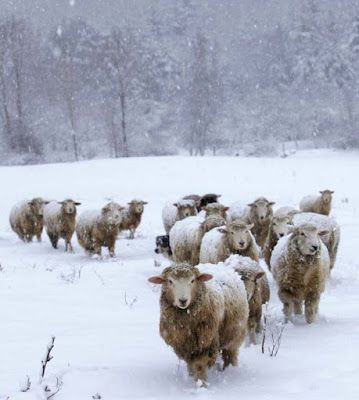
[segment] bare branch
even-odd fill
[[[47,364],[51,361],[53,357],[51,354],[52,349],[54,348],[55,336],[53,336],[47,346],[47,350],[46,351],[45,356],[41,361],[41,365],[42,365],[40,373],[40,382],[41,382],[45,375]]]

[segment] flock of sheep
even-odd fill
[[[160,333],[165,342],[172,347],[178,357],[187,363],[189,374],[202,385],[206,386],[208,369],[214,365],[219,354],[223,359],[223,368],[237,364],[238,352],[247,335],[252,343],[256,343],[257,334],[262,330],[262,306],[269,301],[270,291],[266,272],[258,263],[262,256],[275,280],[286,320],[292,320],[294,314],[304,313],[306,322],[311,324],[317,315],[320,298],[331,270],[334,266],[340,238],[340,227],[330,215],[333,191],[328,190],[320,191],[320,196],[308,196],[302,199],[298,209],[289,206],[281,207],[273,212],[274,203],[261,196],[247,206],[238,201],[227,207],[219,202],[220,194],[187,195],[174,203],[167,203],[161,214],[166,235],[156,236],[156,253],[160,253],[171,261],[171,265],[163,270],[160,275],[149,278],[150,283],[162,285],[160,304]],[[101,255],[102,246],[108,248],[110,256],[114,256],[116,239],[120,231],[129,230],[131,240],[140,223],[146,202],[134,199],[124,207],[112,201],[99,210],[85,211],[76,220],[78,202],[69,199],[62,201],[46,201],[40,198],[15,204],[10,214],[10,225],[19,238],[28,243],[36,236],[39,242],[44,226],[53,247],[57,249],[58,239],[64,239],[67,251],[72,251],[71,239],[75,231],[79,243],[87,253]]]

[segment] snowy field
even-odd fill
[[[23,167],[0,167],[0,181],[2,186],[0,216],[0,399],[44,399],[38,383],[41,358],[51,335],[56,336],[53,358],[46,373],[49,384],[58,377],[63,383],[60,392],[52,398],[59,400],[88,400],[99,398],[106,400],[133,399],[265,399],[359,399],[359,259],[356,253],[359,247],[359,154],[324,151],[302,152],[288,159],[220,158],[191,158],[173,157],[91,161],[74,164],[59,164]],[[286,325],[277,357],[262,354],[260,345],[241,348],[239,368],[230,368],[224,372],[211,371],[208,389],[197,389],[187,374],[186,367],[163,342],[158,333],[159,309],[159,290],[147,282],[147,278],[162,271],[154,262],[154,237],[162,233],[161,210],[164,203],[186,194],[211,192],[222,193],[222,203],[228,204],[236,200],[251,201],[261,194],[281,205],[298,205],[301,196],[327,188],[335,190],[333,212],[342,228],[342,240],[336,265],[320,305],[320,314],[316,322],[310,326],[300,322]],[[53,250],[44,232],[42,243],[23,244],[9,228],[8,217],[11,206],[19,200],[36,196],[52,199],[71,197],[83,204],[78,211],[99,207],[111,199],[124,203],[135,197],[148,201],[143,220],[134,240],[128,240],[123,234],[117,241],[117,258],[89,259],[73,238],[75,254],[65,254],[63,242],[58,250]],[[270,275],[272,296],[268,311],[271,316],[281,318],[281,307]],[[28,375],[32,383],[30,391],[22,393],[19,385]],[[168,263],[157,256],[163,267]]]

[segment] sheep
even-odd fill
[[[217,229],[213,229],[206,233],[203,238],[200,249],[200,263],[217,263],[225,260],[229,255],[234,253],[249,257],[255,261],[259,261],[259,250],[251,231],[252,226],[240,221],[233,222]]]
[[[211,216],[217,216],[217,215],[225,219],[226,219],[227,213],[227,209],[228,211],[229,207],[227,207],[222,204],[215,202],[214,203],[210,203],[208,204],[203,208],[205,212],[205,217],[207,218]]]
[[[176,222],[170,231],[169,235],[170,247],[172,251],[172,258],[176,263],[185,262],[191,265],[197,265],[199,262],[199,257],[201,242],[205,232],[203,224],[204,222],[202,218],[198,216],[192,216]]]
[[[260,267],[259,263],[249,258],[236,255],[232,255],[225,261],[225,265],[231,266],[241,277],[245,285],[249,307],[248,328],[250,343],[256,344],[256,333],[262,333],[262,324],[261,320],[262,316],[262,305],[268,303],[270,298],[270,289],[268,280],[264,270]]]
[[[321,236],[321,239],[328,249],[330,261],[330,270],[332,270],[335,264],[338,249],[340,241],[340,228],[337,222],[331,217],[319,214],[313,213],[298,213],[293,218],[293,225],[299,225],[303,223],[309,223],[314,225],[321,230],[328,231],[328,234]]]
[[[63,238],[65,241],[65,251],[73,252],[73,248],[71,243],[71,239],[75,230],[76,224],[76,214],[77,212],[76,207],[82,204],[69,199],[60,202],[52,201],[44,207],[44,224],[46,227],[46,231],[53,248],[57,249],[58,242],[59,238]]]
[[[300,210],[304,212],[311,212],[329,216],[331,209],[332,195],[335,191],[328,190],[324,190],[319,192],[321,196],[305,196],[300,202]]]
[[[166,258],[172,260],[172,250],[170,246],[169,235],[158,235],[160,236],[156,236],[156,246],[155,250],[154,250],[156,254],[161,254]]]
[[[272,207],[276,202],[270,201],[263,197],[259,197],[254,202],[247,205],[248,207],[245,212],[247,216],[243,219],[249,223],[253,224],[252,232],[254,236],[259,247],[262,249],[264,248],[265,242],[268,235],[269,227],[271,221],[273,216],[273,209]]]
[[[299,213],[301,212],[294,207],[290,206],[282,206],[275,211],[273,215],[275,217],[288,217],[291,221],[295,214]]]
[[[302,306],[303,300],[305,305],[305,319],[308,324],[313,322],[317,314],[321,295],[325,288],[325,284],[329,274],[330,264],[328,250],[320,238],[328,232],[319,230],[316,226],[311,224],[305,223],[292,228],[292,233],[280,239],[273,251],[270,263],[271,263],[273,276],[278,286],[278,295],[283,304],[283,311],[286,321],[292,320],[292,312],[299,315],[302,314]]]
[[[91,210],[83,212],[79,217],[76,229],[77,238],[80,245],[90,254],[94,253],[101,256],[101,247],[107,247],[112,258],[115,254],[115,244],[118,232],[118,228],[122,220],[122,212],[125,208],[114,202],[110,202],[100,210]]]
[[[167,345],[171,346],[178,357],[186,362],[189,373],[197,383],[207,387],[208,369],[214,366],[218,355],[222,355],[223,363],[223,369],[230,365],[236,366],[238,362],[238,351],[246,336],[248,313],[248,304],[244,284],[236,273],[230,268],[204,265],[196,267],[185,264],[174,264],[163,270],[161,275],[149,278],[149,282],[162,285],[160,300],[160,334]]]
[[[196,204],[194,200],[183,200],[183,199],[173,204],[169,203],[165,205],[162,211],[162,219],[166,234],[168,234],[171,229],[176,222],[185,218],[191,216],[197,215],[197,211]]]
[[[201,196],[196,194],[192,194],[190,195],[185,196],[181,199],[186,200],[193,200],[196,204],[197,211],[200,212],[201,210]]]
[[[271,255],[273,250],[277,243],[280,238],[288,234],[291,224],[291,216],[274,216],[270,224],[267,238],[264,247],[263,252],[263,256],[269,270],[271,269],[270,262]]]
[[[141,222],[141,218],[144,210],[144,205],[148,204],[147,202],[140,200],[134,199],[128,203],[128,207],[123,211],[123,215],[122,220],[119,227],[119,231],[130,230],[129,239],[134,239],[134,235],[137,228]]]
[[[226,223],[226,219],[219,215],[211,215],[207,217],[206,217],[203,223],[203,228],[205,233],[217,227],[220,227],[225,225]]]
[[[9,219],[10,225],[12,229],[18,236],[22,241],[27,242],[31,242],[34,236],[36,236],[39,243],[41,241],[41,237],[43,229],[43,206],[49,203],[41,198],[34,198],[31,200],[25,200],[20,202],[13,206],[10,213]]]

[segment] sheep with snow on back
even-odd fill
[[[162,211],[162,219],[166,234],[170,234],[169,233],[174,224],[178,221],[188,217],[197,215],[196,201],[192,200],[184,200],[182,199],[175,203],[169,203],[165,205]]]
[[[119,227],[119,231],[128,230],[130,231],[129,239],[134,239],[134,235],[137,228],[140,225],[142,216],[144,209],[144,205],[148,204],[146,201],[138,200],[134,199],[128,203],[128,207],[123,210],[122,220]]]
[[[43,209],[44,205],[48,204],[48,201],[45,201],[41,198],[35,198],[31,200],[25,200],[15,204],[11,210],[9,220],[12,230],[17,234],[19,238],[25,242],[31,242],[35,235],[40,243],[43,229]]]
[[[52,201],[44,207],[44,222],[48,236],[53,247],[53,248],[57,249],[58,241],[61,238],[65,240],[65,251],[73,251],[71,240],[76,227],[76,215],[77,211],[75,207],[81,204],[70,199],[65,200],[60,202]]]
[[[236,255],[231,255],[225,262],[225,264],[232,267],[241,277],[245,285],[249,307],[248,328],[249,339],[251,343],[256,344],[256,333],[262,333],[262,306],[269,302],[270,296],[270,292],[269,283],[265,272],[257,262],[249,258]]]
[[[275,217],[282,217],[280,218],[287,217],[291,221],[296,214],[300,213],[300,211],[294,207],[290,206],[282,206],[275,211],[273,215]]]
[[[280,238],[288,234],[291,226],[291,218],[288,216],[281,217],[279,216],[274,216],[270,224],[269,229],[268,235],[264,247],[263,252],[263,256],[269,270],[271,269],[270,262],[271,255],[274,248],[278,242]]]
[[[235,366],[238,362],[238,351],[246,336],[248,313],[248,304],[244,284],[236,273],[230,268],[206,265],[195,267],[184,264],[175,264],[163,270],[160,276],[150,277],[149,282],[162,285],[160,301],[160,334],[167,345],[171,346],[178,357],[187,363],[189,374],[199,383],[206,387],[208,369],[214,366],[218,355],[222,355],[224,369],[231,364]]]
[[[332,197],[333,191],[329,190],[319,191],[320,196],[305,196],[300,202],[300,210],[304,212],[311,212],[329,216],[331,209]]]
[[[323,231],[327,231],[327,234],[321,236],[321,239],[328,249],[330,261],[330,271],[334,267],[335,263],[341,235],[340,228],[337,222],[333,218],[328,216],[315,213],[303,213],[305,212],[296,214],[293,218],[293,224],[296,226],[305,223],[309,223],[315,225],[319,230]]]
[[[204,220],[199,216],[192,216],[176,222],[170,231],[169,235],[170,245],[173,261],[180,263],[185,262],[191,265],[197,265],[199,262],[199,257],[201,242],[205,231],[203,226]]]
[[[192,195],[187,195],[182,198],[184,200],[193,200],[195,202],[197,210],[199,213],[201,210],[201,205],[200,207],[201,201],[201,196],[196,194],[190,194]]]
[[[217,229],[213,229],[206,233],[203,238],[200,249],[200,263],[212,263],[216,264],[228,258],[232,254],[237,254],[249,257],[255,261],[259,261],[259,250],[251,231],[252,225],[249,225],[241,221],[236,221]]]
[[[259,247],[263,250],[267,235],[268,237],[269,226],[273,216],[273,210],[272,206],[276,203],[270,201],[263,197],[259,197],[253,202],[249,204],[246,210],[246,215],[245,220],[249,223],[253,224],[252,232],[254,236]]]
[[[122,212],[124,208],[117,203],[111,201],[100,210],[91,210],[83,212],[79,217],[76,229],[77,238],[79,243],[89,254],[94,254],[101,255],[101,247],[107,247],[112,258],[115,254],[115,244],[118,232],[118,228],[122,219]]]
[[[155,250],[154,250],[156,254],[161,254],[166,258],[172,260],[172,250],[170,246],[169,235],[158,235],[160,236],[156,236],[156,246]]]
[[[315,225],[306,223],[293,227],[291,234],[281,238],[272,253],[271,261],[272,273],[278,287],[278,295],[283,304],[283,310],[286,320],[291,320],[293,312],[298,315],[302,314],[302,304],[305,303],[305,318],[307,323],[312,323],[318,311],[321,293],[325,290],[325,283],[329,274],[330,261],[328,251],[321,238],[327,231],[319,231]]]

